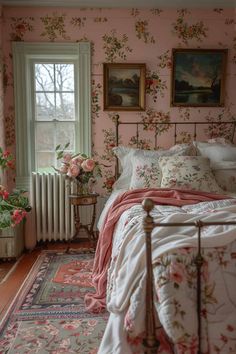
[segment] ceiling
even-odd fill
[[[216,8],[232,8],[236,7],[236,0],[0,0],[0,4],[7,6],[41,6],[64,7],[75,7],[98,8],[156,8],[160,7],[185,8],[205,8],[209,7]]]

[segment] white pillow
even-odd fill
[[[118,157],[119,167],[119,172],[121,173],[119,177],[115,183],[113,185],[113,190],[124,189],[128,190],[130,185],[130,181],[132,174],[132,166],[131,162],[133,153],[138,149],[121,146],[117,146],[112,149],[113,153]]]
[[[211,143],[194,141],[193,144],[196,147],[198,155],[209,158],[211,163],[211,165],[214,169],[214,165],[219,162],[224,161],[236,161],[236,146],[234,145],[229,144],[225,143]]]
[[[160,156],[170,156],[174,155],[175,156],[191,154],[192,150],[191,146],[187,144],[178,144],[167,150],[160,150],[152,151],[142,150],[138,150],[133,153],[132,160],[132,164],[133,170],[130,185],[130,189],[145,188],[159,188],[161,185],[161,170],[158,163]]]
[[[211,166],[216,180],[219,186],[225,191],[232,192],[236,192],[236,146],[232,144],[224,138],[216,138],[208,141],[208,143],[202,142],[193,142],[193,143],[197,150],[198,155],[201,155],[209,158],[211,162]]]
[[[199,156],[173,156],[169,157],[160,157],[159,162],[161,168],[162,174],[161,188],[180,188],[192,190],[196,190],[208,192],[221,193],[223,192],[221,188],[218,185],[212,172],[210,167],[210,163],[209,159]]]
[[[217,143],[225,145],[233,145],[230,140],[227,139],[223,137],[215,137],[217,138],[208,139],[207,142],[210,143]]]
[[[221,188],[225,191],[230,192],[236,192],[236,161],[222,161],[214,165],[214,167],[213,172],[217,182]]]
[[[113,185],[113,190],[124,189],[129,189],[132,175],[132,161],[134,153],[144,157],[151,157],[160,156],[160,154],[174,154],[172,153],[190,154],[192,153],[192,149],[191,145],[187,144],[178,144],[167,150],[162,149],[158,150],[146,150],[127,147],[121,145],[112,149],[114,153],[118,158],[120,166],[121,172],[120,176],[117,180]]]

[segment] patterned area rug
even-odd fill
[[[83,253],[63,253],[48,251],[44,251],[31,270],[5,317],[0,324],[0,354],[30,354],[38,353],[42,354],[47,353],[54,354],[65,353],[70,354],[74,353],[89,354],[96,354],[106,325],[108,314],[91,314],[87,312],[84,306],[84,295],[88,292],[92,292],[91,279],[91,272],[94,254],[89,251],[83,251]]]

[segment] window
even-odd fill
[[[87,154],[91,154],[91,98],[90,92],[91,88],[90,49],[90,44],[86,42],[73,44],[67,43],[29,43],[15,42],[13,46],[14,80],[15,96],[16,131],[16,169],[17,175],[16,182],[17,188],[29,188],[30,175],[32,171],[45,172],[53,171],[52,167],[57,165],[55,149],[58,144],[65,145],[68,141],[70,151],[80,151]]]
[[[35,167],[36,171],[50,171],[52,166],[57,166],[55,151],[55,147],[60,143],[63,147],[67,142],[71,142],[69,148],[75,152],[75,144],[76,118],[77,97],[74,83],[75,69],[74,63],[35,63],[33,68],[34,70],[34,100],[35,104],[34,108],[35,144]]]

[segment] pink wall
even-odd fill
[[[0,6],[0,144],[1,148],[3,146],[4,148],[4,116],[3,105],[4,101],[3,84],[3,62],[2,43],[2,21],[2,6]]]
[[[235,9],[227,9],[190,10],[182,9],[175,10],[167,9],[113,9],[29,8],[5,7],[3,11],[3,48],[5,68],[4,76],[5,104],[5,137],[6,145],[14,151],[15,142],[14,125],[14,111],[11,45],[12,40],[32,42],[39,41],[71,42],[85,40],[91,41],[93,49],[92,66],[93,95],[92,100],[93,140],[94,154],[100,157],[105,164],[110,164],[111,158],[110,147],[114,145],[114,124],[112,120],[116,112],[103,111],[103,62],[117,62],[146,63],[147,69],[146,100],[146,112],[119,112],[120,119],[131,120],[140,120],[154,115],[159,120],[163,115],[172,121],[184,121],[193,120],[204,121],[208,119],[221,120],[232,119],[235,115],[235,94],[236,58]],[[208,107],[186,108],[170,107],[171,57],[171,49],[176,47],[187,48],[229,48],[229,54],[227,68],[226,93],[226,103],[224,108]],[[109,179],[113,174],[113,168],[107,168],[101,184],[104,184],[103,193],[107,188]],[[131,130],[122,136],[122,142],[132,145],[134,132]],[[150,145],[148,133],[144,138],[144,145]],[[188,133],[183,126],[183,137]]]

